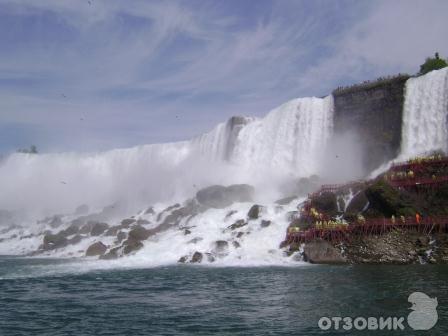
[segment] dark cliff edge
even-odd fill
[[[406,75],[397,76],[364,83],[345,88],[338,88],[332,92],[334,99],[334,126],[335,134],[342,134],[346,132],[353,132],[360,138],[361,152],[365,153],[362,158],[363,167],[366,173],[375,169],[383,163],[396,157],[400,148],[405,85],[410,76]]]

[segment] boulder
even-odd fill
[[[197,251],[196,251],[193,255],[190,261],[192,263],[201,263],[203,258],[203,254]]]
[[[271,221],[269,220],[262,220],[260,226],[263,228],[265,228],[271,225]]]
[[[183,256],[178,259],[178,263],[186,263],[187,261],[187,256]]]
[[[252,200],[254,191],[254,187],[244,184],[238,185],[232,185],[228,187],[217,185],[210,186],[206,188],[199,190],[196,194],[196,200],[202,205],[208,208],[218,208],[218,209],[227,207],[236,202],[248,202]]]
[[[116,236],[117,234],[122,228],[121,226],[117,225],[118,226],[113,226],[108,228],[105,233],[105,236]]]
[[[68,228],[60,232],[65,236],[70,236],[75,234],[79,232],[79,226],[75,224],[71,224]]]
[[[146,225],[151,223],[147,220],[143,219],[138,219],[136,223],[138,225]]]
[[[132,224],[136,222],[136,220],[132,218],[127,218],[129,219],[123,219],[121,222],[122,229],[123,228],[129,228],[131,225]]]
[[[131,239],[128,238],[123,244],[124,247],[123,252],[126,255],[135,252],[139,250],[144,246],[142,242],[140,241],[135,240]]]
[[[144,214],[148,214],[153,215],[155,214],[154,208],[152,206],[148,208],[144,213]]]
[[[118,254],[119,250],[121,247],[117,247],[110,250],[110,251],[105,254],[101,255],[100,256],[99,258],[103,260],[111,260],[116,259],[118,258]]]
[[[135,227],[130,230],[128,235],[129,239],[137,241],[140,241],[145,240],[151,235],[151,231],[146,229],[142,226],[141,227],[140,225]]]
[[[234,223],[232,225],[228,226],[228,229],[233,230],[238,229],[236,228],[240,228],[247,225],[248,224],[245,220],[241,219],[238,220]]]
[[[361,191],[354,197],[353,198],[347,206],[346,213],[349,215],[356,215],[361,212],[365,209],[369,202],[365,194],[365,192]]]
[[[335,216],[338,212],[337,198],[335,193],[331,192],[323,192],[313,198],[312,203],[315,208],[320,212],[322,212],[328,216],[333,217],[331,216]]]
[[[225,217],[224,220],[226,220],[231,217],[238,212],[236,210],[232,210],[228,212]]]
[[[175,209],[180,207],[181,205],[178,203],[175,204],[170,206],[166,208],[159,213],[157,217],[157,221],[160,221],[165,214],[166,213],[170,212]]]
[[[126,239],[127,235],[125,232],[119,231],[121,232],[118,232],[116,240],[117,243],[121,243],[122,241]]]
[[[93,221],[88,221],[87,223],[82,226],[79,230],[79,233],[82,234],[89,234],[91,231],[93,227],[97,222]]]
[[[99,256],[104,254],[107,250],[107,246],[105,245],[101,242],[97,242],[91,245],[90,245],[86,251],[86,256]]]
[[[105,223],[96,223],[92,226],[91,233],[90,231],[91,236],[98,236],[105,232],[109,227],[109,225]]]
[[[345,258],[340,251],[332,245],[326,241],[322,240],[316,240],[305,245],[303,253],[304,260],[311,263],[320,264],[341,264],[347,262]]]
[[[225,253],[227,252],[229,247],[229,243],[227,241],[221,240],[219,240],[214,242],[214,246],[213,250],[217,253],[219,254],[221,253]]]
[[[76,235],[67,241],[67,245],[75,245],[79,243],[84,238],[80,235],[78,234]]]
[[[187,242],[187,244],[194,244],[198,243],[198,242],[203,240],[204,239],[200,237],[196,237],[192,239]]]
[[[250,209],[247,215],[247,217],[251,220],[253,220],[258,219],[262,208],[260,205],[254,204]]]
[[[63,224],[62,220],[60,216],[54,216],[49,222],[48,224],[53,228],[56,228]]]
[[[215,258],[212,253],[205,253],[206,257],[207,257],[207,261],[210,262],[214,262],[215,260]]]
[[[63,235],[59,233],[60,234],[53,234],[49,233],[44,236],[42,248],[45,250],[50,250],[59,248],[64,247],[68,244],[68,242],[67,238]]]
[[[280,205],[287,205],[298,198],[297,196],[291,196],[287,197],[280,199],[276,201],[275,200],[275,204]]]

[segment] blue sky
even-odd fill
[[[437,50],[444,56],[448,56],[448,1],[323,1],[213,0],[155,1],[119,0],[0,0],[0,154],[33,144],[44,151],[92,151],[150,143],[184,140],[204,132],[233,115],[264,115],[271,109],[294,97],[327,95],[336,86],[401,72],[415,73],[425,57]]]

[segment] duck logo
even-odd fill
[[[438,320],[437,308],[438,304],[437,298],[431,298],[427,295],[421,292],[415,292],[408,296],[408,300],[412,305],[411,309],[412,311],[407,318],[408,325],[415,330],[429,330],[435,326]]]

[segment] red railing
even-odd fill
[[[396,229],[401,229],[410,230],[426,234],[433,232],[448,232],[448,217],[426,217],[418,219],[413,217],[406,217],[403,222],[399,217],[395,220],[384,218],[367,219],[364,224],[352,224],[335,228],[326,228],[318,229],[314,227],[303,231],[295,232],[288,232],[286,239],[286,243],[305,243],[317,239],[322,239],[334,242],[350,240],[351,237],[356,236],[377,235],[386,233]]]

